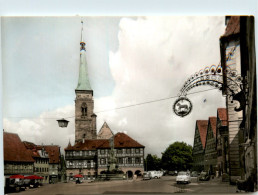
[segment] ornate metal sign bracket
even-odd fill
[[[235,108],[236,111],[242,111],[245,105],[245,94],[243,90],[243,80],[241,76],[242,75],[238,75],[236,70],[230,70],[230,66],[225,69],[226,73],[224,76],[224,83],[223,80],[222,68],[219,64],[218,66],[212,65],[211,67],[207,67],[197,72],[188,79],[184,84],[180,91],[179,98],[175,102],[173,106],[173,110],[176,115],[183,117],[187,115],[191,112],[192,108],[192,104],[190,100],[185,96],[187,96],[187,92],[196,87],[208,85],[217,89],[221,90],[225,87],[227,95],[232,96],[232,100],[236,100],[239,101],[240,105],[238,108]]]

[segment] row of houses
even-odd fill
[[[206,171],[213,175],[220,176],[224,173],[226,174],[229,172],[228,151],[228,125],[227,108],[217,108],[217,116],[212,116],[207,119],[209,120],[198,120],[196,121],[194,141],[193,148],[193,170],[200,172],[202,171]]]
[[[217,117],[211,117],[206,121],[196,121],[196,128],[194,146],[194,167],[197,169],[205,169],[213,172],[218,171],[218,174],[224,173],[228,174],[230,183],[232,184],[236,183],[238,179],[247,181],[252,186],[253,190],[257,187],[257,100],[256,61],[254,23],[254,16],[226,16],[225,20],[226,26],[225,32],[220,38],[221,63],[223,78],[222,93],[226,98],[226,109],[224,110],[225,118],[221,117],[218,108]],[[236,79],[242,83],[238,85],[234,81]],[[204,162],[198,162],[198,159]]]
[[[61,172],[62,168],[61,159],[60,147],[56,145],[37,145],[33,143],[25,141],[21,141],[19,135],[14,133],[5,132],[3,133],[4,141],[4,172],[5,178],[8,178],[12,175],[22,175],[26,176],[33,175],[37,175],[43,177],[43,183],[56,182],[60,181],[62,176]]]

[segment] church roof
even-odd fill
[[[112,137],[114,135],[112,131],[109,127],[107,123],[105,121],[101,128],[97,136],[97,139],[108,139]]]
[[[88,74],[88,70],[86,58],[86,52],[85,50],[81,50],[80,57],[80,62],[79,77],[78,84],[76,90],[88,90],[92,91],[92,90],[89,80]]]
[[[70,151],[79,150],[77,151],[84,150],[94,150],[104,148],[110,148],[109,139],[97,139],[93,140],[85,140],[83,144],[83,142],[79,142],[77,143],[73,146],[69,146],[66,148],[64,149],[67,151],[72,150]],[[125,133],[117,133],[114,137],[114,148],[137,148],[144,147],[144,146],[140,144]]]
[[[201,142],[204,150],[206,142],[207,130],[208,124],[208,120],[197,120],[196,123],[197,126],[199,131]]]
[[[4,161],[24,162],[34,162],[34,160],[31,155],[31,152],[28,150],[20,139],[18,135],[19,134],[4,132],[4,136],[3,134],[4,140]]]
[[[79,76],[78,84],[76,90],[87,90],[92,91],[92,89],[89,80],[88,73],[88,69],[86,57],[85,42],[83,40],[83,22],[82,22],[81,39],[80,46],[81,44],[80,59]]]

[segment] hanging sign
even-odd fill
[[[175,114],[181,117],[183,117],[187,115],[191,112],[192,108],[192,104],[190,100],[186,97],[179,97],[175,102],[173,106],[173,110]]]

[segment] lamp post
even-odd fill
[[[69,121],[64,119],[64,118],[57,120],[58,122],[59,127],[64,128],[66,128],[68,125]]]

